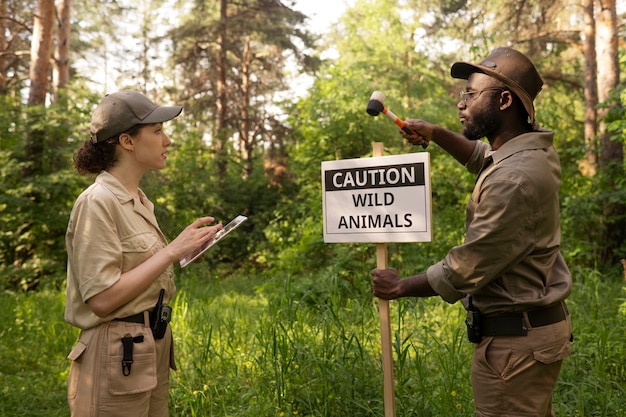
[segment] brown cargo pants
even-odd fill
[[[568,314],[565,320],[552,324],[535,328],[529,327],[527,336],[513,336],[485,337],[475,348],[472,361],[472,383],[477,417],[554,417],[552,406],[552,395],[561,367],[563,359],[570,354],[571,321]]]

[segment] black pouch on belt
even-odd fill
[[[162,303],[164,295],[165,290],[161,289],[158,300],[153,311],[150,314],[150,325],[155,339],[162,339],[164,336],[168,325],[171,319],[171,314],[172,310],[169,306]]]
[[[467,329],[468,340],[473,343],[480,343],[482,339],[481,318],[479,310],[473,306],[472,299],[469,295],[469,301],[467,311],[467,317],[465,322]]]

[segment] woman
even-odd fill
[[[72,416],[168,416],[169,368],[175,369],[171,331],[168,323],[171,310],[166,306],[174,294],[173,263],[211,239],[223,225],[207,226],[215,220],[211,217],[201,217],[184,229],[178,237],[168,244],[154,216],[154,206],[138,186],[146,170],[165,168],[170,139],[163,130],[163,123],[178,116],[182,110],[181,106],[159,107],[140,93],[129,91],[121,91],[106,96],[95,109],[91,123],[91,138],[75,153],[74,160],[78,172],[98,174],[95,182],[78,197],[70,216],[66,237],[68,257],[67,287],[65,320],[81,329],[79,341],[68,357],[72,360],[68,388],[68,399]]]

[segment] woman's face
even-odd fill
[[[162,122],[141,127],[137,135],[132,138],[134,146],[133,153],[136,161],[145,169],[163,169],[166,165],[167,154],[168,148],[172,142],[164,131]]]

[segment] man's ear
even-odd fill
[[[504,110],[511,107],[513,104],[514,99],[513,95],[510,90],[506,90],[501,93],[500,98],[500,110]]]
[[[122,133],[119,137],[119,142],[123,149],[127,151],[132,152],[134,149],[134,145],[132,137],[128,134],[126,133]]]

